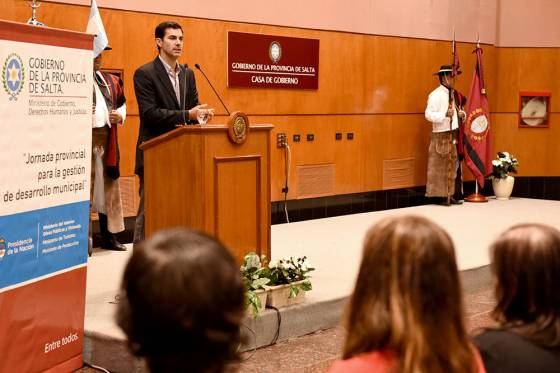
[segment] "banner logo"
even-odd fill
[[[24,66],[22,61],[19,55],[12,53],[6,59],[3,65],[2,72],[2,79],[4,90],[8,93],[10,101],[17,101],[17,96],[23,88],[25,75]]]
[[[269,49],[269,56],[273,63],[275,63],[275,64],[281,59],[282,55],[282,48],[279,42],[275,41],[274,41],[270,44]]]
[[[3,258],[6,252],[5,247],[6,247],[5,240],[4,238],[0,237],[0,261]]]

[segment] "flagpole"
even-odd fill
[[[453,142],[452,126],[453,122],[453,116],[449,119],[448,160],[447,185],[447,198],[446,202],[447,206],[451,206],[451,181],[453,169],[452,160],[452,147],[456,145]],[[455,58],[456,54],[455,35],[455,30],[453,26],[452,54],[452,70],[450,83],[450,87],[448,87],[449,94],[448,101],[449,104],[448,109],[452,109],[454,104],[454,94],[455,72]]]
[[[475,193],[468,196],[465,199],[466,202],[472,202],[479,203],[488,202],[488,198],[485,196],[479,193],[479,188],[478,181],[475,177]],[[477,42],[475,52],[477,52],[477,66],[478,64],[478,51],[480,48],[480,38],[481,37],[477,36]],[[485,90],[483,87],[482,90],[481,94],[486,94]]]

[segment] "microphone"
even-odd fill
[[[201,72],[211,87],[215,94],[218,98],[225,109],[228,115],[231,115],[230,112],[223,101],[218,93],[212,84],[209,79],[201,68],[199,64],[197,63],[195,63],[195,67]]]
[[[187,93],[188,89],[187,84],[187,75],[188,65],[186,62],[183,66],[184,70],[184,88],[185,92],[184,93],[181,107],[183,118],[183,125],[187,125],[187,121],[185,116],[186,100]]]

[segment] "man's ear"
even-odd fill
[[[163,43],[162,39],[160,38],[156,38],[156,42],[157,46],[161,48]]]

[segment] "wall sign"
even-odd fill
[[[318,89],[319,61],[319,40],[234,32],[228,32],[228,87],[263,88],[314,89]]]

